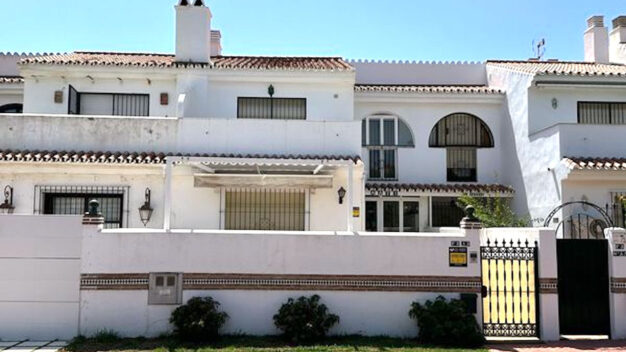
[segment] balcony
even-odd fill
[[[626,125],[600,125],[569,123],[559,123],[534,133],[530,137],[531,141],[543,140],[546,148],[552,151],[560,150],[560,156],[608,157],[626,156]]]
[[[361,155],[360,122],[313,121],[301,120],[259,120],[224,118],[123,117],[113,116],[57,115],[26,114],[0,114],[0,149],[39,150],[81,150],[123,152],[203,153],[244,154],[278,154]]]

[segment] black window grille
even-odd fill
[[[100,210],[105,220],[104,227],[110,229],[121,228],[127,226],[128,222],[128,187],[84,186],[36,186],[35,194],[39,196],[39,202],[35,201],[35,214],[56,215],[83,215],[88,209],[88,202],[94,199],[98,201],[100,205]]]
[[[429,140],[429,146],[442,148],[451,147],[466,147],[489,148],[494,147],[494,142],[492,134],[487,124],[477,117],[473,115],[465,113],[455,113],[442,118],[435,126],[431,132]]]
[[[305,190],[271,189],[234,189],[225,191],[225,230],[258,230],[281,231],[304,231],[306,224],[306,195]]]
[[[473,182],[477,181],[477,148],[447,148],[447,181],[452,182]]]
[[[465,215],[463,210],[458,206],[456,197],[432,197],[432,227],[458,227],[462,219]]]
[[[307,114],[307,100],[304,98],[275,98],[253,97],[238,97],[237,117],[243,119],[272,119],[295,120],[306,120]]]
[[[585,124],[602,124],[621,125],[626,124],[626,103],[622,102],[578,102],[578,123]]]

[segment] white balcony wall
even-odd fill
[[[0,148],[7,149],[36,150],[83,150],[137,152],[282,154],[313,154],[360,155],[360,122],[351,121],[339,122],[272,120],[258,120],[191,118],[92,117],[76,115],[5,115],[0,118],[0,124],[4,127],[0,133]]]

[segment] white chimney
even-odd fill
[[[609,63],[609,45],[608,30],[604,25],[604,16],[591,16],[587,21],[588,27],[584,34],[584,61],[588,62],[603,63]]]
[[[218,30],[211,30],[210,36],[211,44],[211,56],[221,56],[222,52],[221,39],[221,32]]]
[[[210,61],[211,48],[210,37],[210,24],[212,15],[209,8],[205,6],[203,0],[181,0],[176,8],[176,61],[183,62],[206,63]]]
[[[626,64],[626,16],[619,16],[612,21],[613,29],[610,34],[609,45],[609,58],[611,63],[615,63]]]

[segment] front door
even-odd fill
[[[580,239],[557,239],[557,246],[559,307],[560,331],[562,335],[610,335],[609,285],[608,260],[608,240]]]

